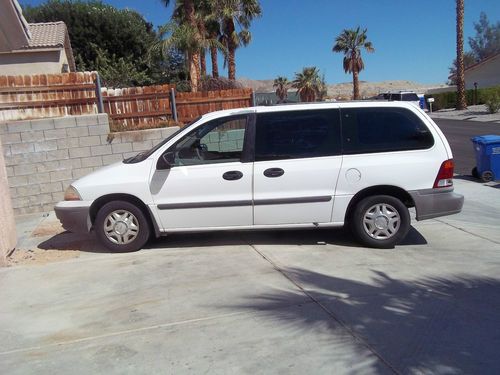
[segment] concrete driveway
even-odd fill
[[[266,373],[276,374],[469,373],[494,374],[500,372],[500,195],[499,185],[488,186],[464,180],[456,180],[456,190],[466,195],[464,211],[460,215],[415,223],[404,244],[392,250],[377,250],[358,247],[343,230],[287,231],[177,235],[156,242],[148,249],[129,254],[104,253],[95,242],[64,234],[42,242],[41,248],[68,246],[85,250],[78,258],[41,265],[23,265],[0,270],[0,367],[5,374],[48,373],[56,374],[123,373],[209,374]]]

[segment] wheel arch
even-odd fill
[[[90,207],[89,213],[90,219],[92,226],[93,226],[98,212],[101,207],[110,202],[115,201],[125,201],[135,205],[142,211],[147,219],[150,226],[155,232],[156,237],[160,236],[159,228],[149,207],[139,198],[131,194],[119,193],[114,194],[108,194],[100,197],[95,200]]]
[[[350,217],[356,206],[360,201],[367,197],[377,195],[388,195],[396,198],[400,200],[407,208],[414,207],[415,205],[414,201],[410,194],[405,190],[399,187],[391,185],[377,185],[363,189],[356,193],[350,201],[347,208],[345,216],[345,223],[349,222]]]

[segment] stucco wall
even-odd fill
[[[477,82],[479,88],[484,88],[496,86],[500,85],[500,55],[498,55],[490,60],[489,60],[484,63],[472,68],[465,72],[466,88],[469,89],[474,89],[474,82]]]
[[[4,160],[2,144],[0,142],[0,266],[4,264],[7,253],[15,247],[17,238],[13,211],[11,203],[6,170]]]
[[[3,151],[12,199],[12,203],[15,214],[20,214],[49,211],[53,209],[54,204],[63,199],[64,191],[72,181],[91,172],[96,169],[149,149],[179,128],[175,127],[116,133],[110,133],[107,113],[97,115],[71,116],[58,118],[0,123],[0,133],[4,149]]]
[[[32,50],[28,52],[4,53],[0,53],[0,70],[2,75],[22,75],[45,74],[58,74],[62,72],[63,64],[67,64],[68,62],[64,49],[60,49],[58,50],[44,50],[40,51]]]

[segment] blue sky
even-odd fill
[[[350,1],[328,0],[261,0],[263,17],[254,21],[252,28],[253,40],[250,46],[237,50],[237,76],[255,79],[271,79],[282,74],[290,79],[305,66],[316,66],[324,73],[328,83],[348,82],[352,79],[342,71],[342,55],[331,52],[335,37],[345,28],[364,27],[368,28],[368,36],[375,48],[375,54],[364,54],[365,68],[359,79],[369,81],[398,80],[409,80],[425,83],[442,83],[447,80],[449,67],[455,55],[455,0],[354,0]],[[127,7],[137,11],[156,26],[168,22],[172,8],[165,8],[159,0],[104,0],[119,8]],[[492,23],[500,19],[500,0],[465,0],[465,47],[468,48],[467,37],[474,35],[473,22],[477,22],[481,11],[485,12]],[[20,0],[20,4],[40,4],[42,0]]]

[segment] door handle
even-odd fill
[[[226,180],[237,180],[242,178],[243,177],[243,173],[239,171],[227,171],[229,172],[225,172],[222,177]]]
[[[279,168],[269,168],[264,171],[264,176],[272,178],[281,176],[285,173],[283,169]]]

